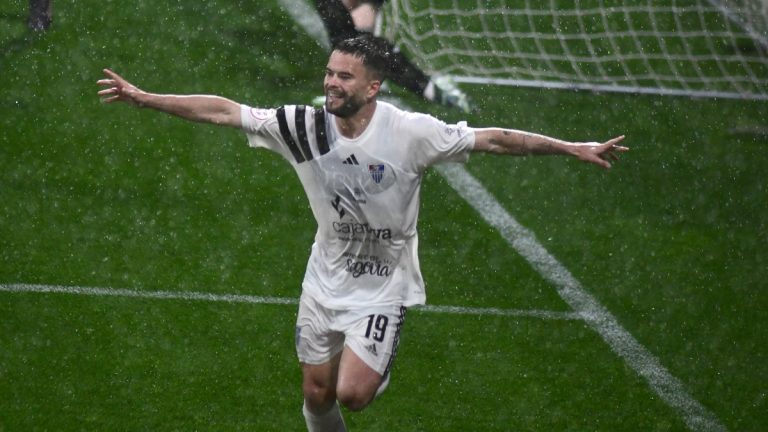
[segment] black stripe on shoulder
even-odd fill
[[[325,112],[324,108],[317,108],[314,110],[315,126],[315,131],[318,149],[321,155],[323,155],[329,152],[329,145],[328,143],[326,129]]]
[[[313,159],[313,155],[311,151],[307,135],[305,115],[306,111],[306,106],[296,106],[294,119],[295,121],[296,132],[300,147],[307,161]]]
[[[305,161],[305,159],[300,150],[298,146],[292,136],[286,119],[285,107],[279,107],[276,114],[278,122],[280,132],[283,138],[297,162],[297,163],[301,163]]]

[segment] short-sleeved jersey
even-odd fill
[[[428,115],[403,111],[379,100],[370,123],[362,134],[354,139],[345,138],[338,132],[335,116],[320,108],[288,105],[275,109],[258,109],[243,105],[241,109],[242,124],[250,146],[267,148],[280,154],[293,165],[304,188],[318,226],[301,289],[327,308],[341,310],[397,304],[407,306],[425,303],[426,295],[418,260],[417,222],[422,175],[430,165],[447,161],[466,161],[474,144],[474,132],[463,124],[449,125]]]

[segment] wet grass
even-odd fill
[[[0,283],[29,283],[297,297],[315,226],[300,185],[288,164],[268,152],[249,150],[242,134],[122,106],[102,106],[95,95],[102,67],[110,67],[149,91],[176,93],[215,93],[256,106],[308,102],[318,91],[326,54],[273,2],[218,1],[192,5],[181,2],[56,2],[53,30],[32,38],[23,31],[25,2],[18,0],[0,6],[1,43],[24,39],[29,44],[3,52],[0,90]],[[576,140],[601,139],[624,133],[632,150],[610,173],[566,159],[473,157],[467,168],[646,347],[731,430],[758,431],[768,425],[766,322],[767,196],[762,174],[767,166],[763,133],[768,107],[761,103],[511,89],[468,87],[481,111],[468,117],[401,95],[410,105],[450,121],[467,120],[474,126],[502,125]],[[0,430],[302,430],[299,372],[293,350],[294,307],[226,305],[189,302],[0,293]],[[364,413],[348,415],[348,424],[356,430],[684,430],[683,421],[582,322],[410,313],[390,391]],[[566,311],[568,305],[433,171],[425,179],[420,227],[422,264],[431,303]]]

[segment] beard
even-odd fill
[[[350,95],[345,93],[341,99],[342,103],[335,107],[331,107],[327,93],[326,95],[326,101],[325,105],[326,111],[341,118],[348,118],[356,114],[367,102],[362,96]]]

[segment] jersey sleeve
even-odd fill
[[[277,109],[254,108],[241,103],[241,117],[242,129],[246,134],[249,146],[256,148],[265,148],[281,154],[285,158],[291,161],[290,153],[281,135],[277,118]]]
[[[468,162],[470,152],[474,148],[475,138],[474,130],[468,127],[466,122],[460,122],[456,124],[448,124],[429,115],[420,114],[412,117],[407,127],[411,128],[412,134],[417,137],[415,160],[418,169],[423,170],[432,165],[448,162]]]
[[[297,165],[321,156],[330,151],[327,126],[327,114],[323,108],[318,108],[302,105],[284,105],[274,109],[268,109],[252,108],[241,104],[241,119],[242,127],[248,138],[248,142],[251,147],[260,147],[269,149],[280,154],[291,163]]]

